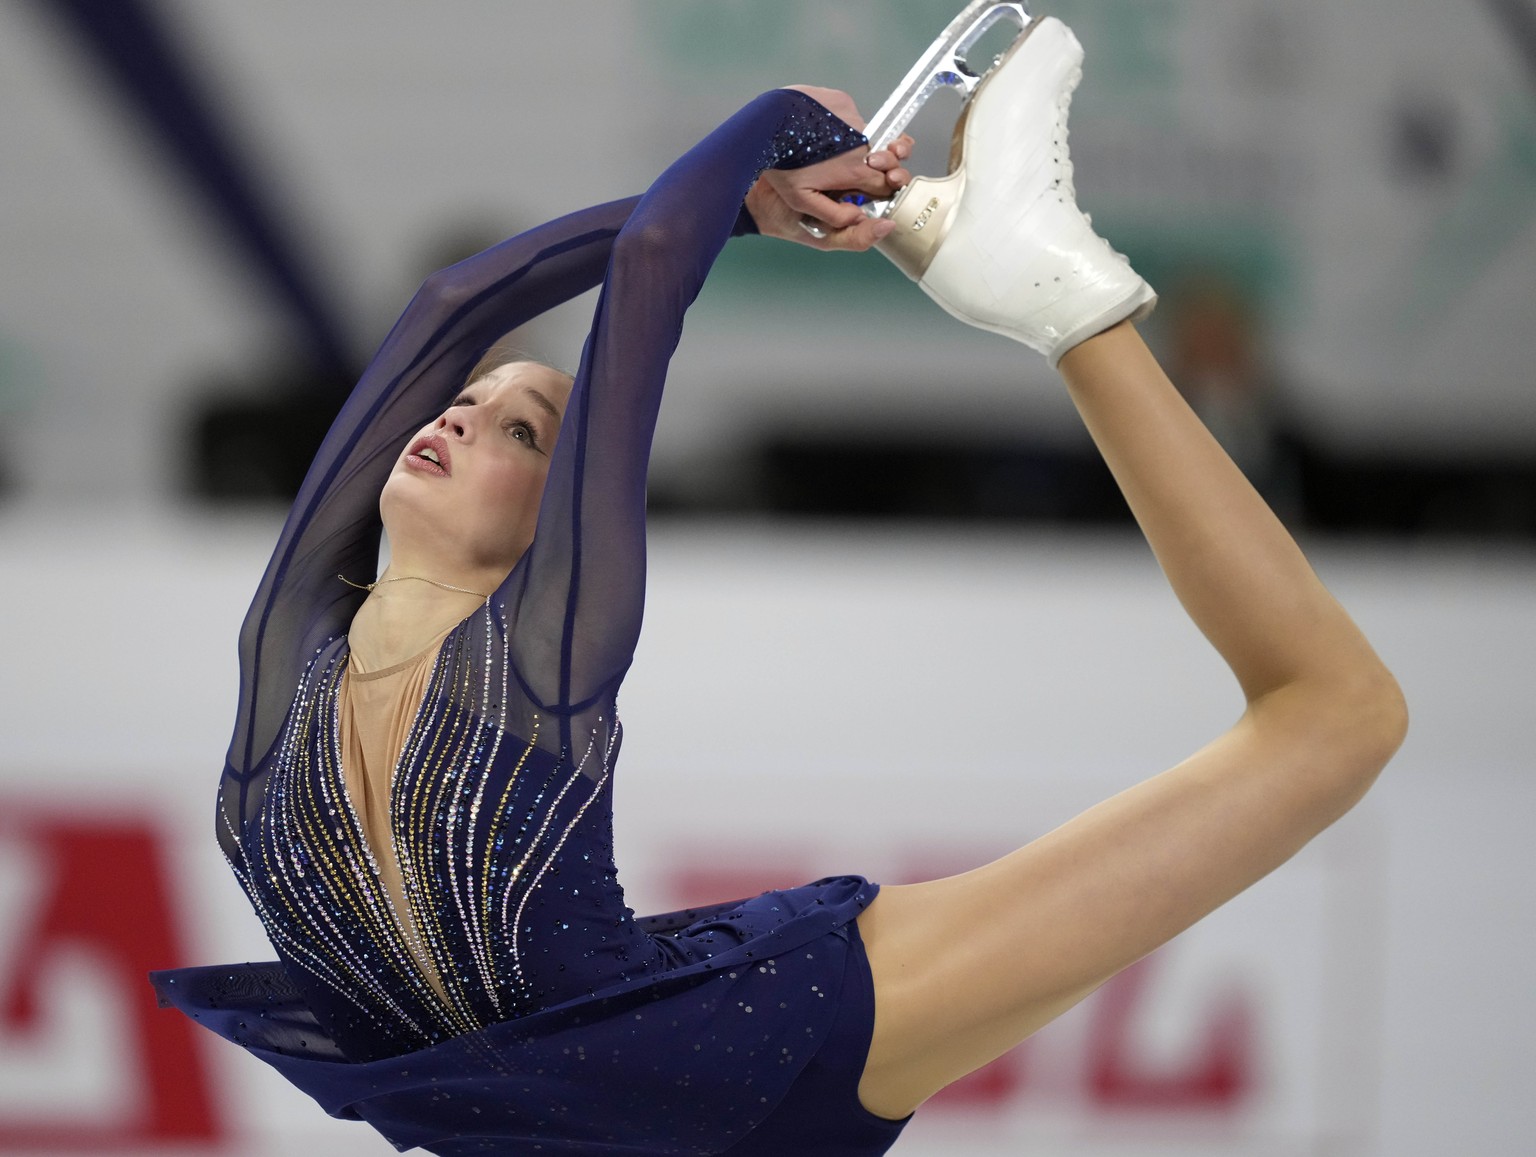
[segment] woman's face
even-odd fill
[[[550,460],[572,384],[564,374],[539,364],[522,362],[497,367],[467,385],[440,417],[417,433],[406,445],[382,491],[379,505],[394,557],[415,567],[455,570],[462,567],[511,569],[532,542]]]

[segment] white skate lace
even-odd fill
[[[1078,205],[1075,187],[1075,167],[1070,154],[1068,121],[1073,97],[1082,77],[1082,70],[1078,67],[1069,80],[1066,91],[1059,96],[1056,105],[1057,122],[1054,128],[1053,143],[1059,151],[1056,157],[1059,175],[1055,184],[1062,196],[1062,201],[1070,201],[1089,228],[1093,228],[1092,216]],[[1105,242],[1111,254],[1120,261],[1130,266],[1127,257],[1117,249]]]
[[[1063,200],[1070,200],[1076,207],[1075,170],[1070,153],[1068,120],[1075,87],[1080,82],[1082,74],[1079,67],[1071,76],[1064,92],[1059,95],[1056,104],[1056,123],[1053,129],[1053,143],[1058,150],[1056,158],[1059,175],[1054,183],[1060,192]]]

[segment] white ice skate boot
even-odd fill
[[[1076,205],[1066,123],[1072,94],[1081,78],[1082,48],[1071,31],[1056,18],[1030,19],[1021,4],[977,1],[959,15],[868,127],[872,150],[893,140],[931,93],[945,83],[969,89],[947,177],[916,177],[892,201],[868,206],[871,215],[891,217],[898,227],[878,248],[951,314],[972,325],[1011,337],[1046,355],[1053,366],[1075,345],[1123,320],[1142,318],[1155,306],[1156,294],[1100,236]],[[979,78],[957,56],[1002,15],[1023,25],[1020,36],[992,69]]]

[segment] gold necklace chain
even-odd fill
[[[421,581],[446,590],[469,594],[484,599],[490,595],[419,576],[400,576],[387,579],[381,579],[365,585],[356,583],[339,573],[336,577],[351,587],[369,592],[373,592],[377,586],[387,583],[401,581]]]

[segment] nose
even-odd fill
[[[443,413],[437,420],[434,427],[437,432],[461,440],[469,434],[472,424],[467,411],[475,407],[456,406]]]

